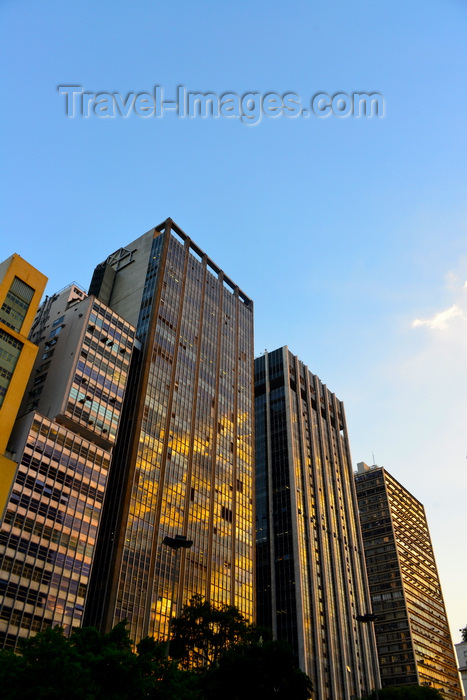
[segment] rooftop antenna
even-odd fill
[[[374,452],[372,452],[373,466],[377,465],[376,464],[374,456]]]

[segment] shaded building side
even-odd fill
[[[456,652],[458,661],[459,671],[461,678],[463,688],[464,696],[467,696],[467,640],[454,645]]]

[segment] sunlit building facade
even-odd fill
[[[28,340],[28,335],[47,281],[46,277],[18,255],[14,254],[0,264],[0,519],[4,510],[16,468],[16,464],[9,442],[10,436],[38,348]]]
[[[196,593],[215,603],[235,604],[249,620],[254,616],[253,561],[253,463],[252,455],[253,401],[253,303],[174,222],[169,219],[124,248],[120,248],[95,269],[90,291],[137,327],[137,339],[142,345],[133,365],[121,436],[118,442],[103,516],[103,534],[98,549],[84,621],[106,630],[122,619],[128,619],[130,635],[136,641],[147,635],[163,637],[167,634],[169,617]],[[186,536],[194,544],[176,559],[172,550],[163,544],[164,537]]]
[[[358,464],[358,472],[355,477],[364,548],[372,602],[372,611],[377,617],[375,628],[381,677],[383,687],[416,684],[429,686],[440,691],[444,698],[459,700],[462,696],[452,642],[439,578],[423,505],[382,467],[369,467],[363,462]]]
[[[341,700],[363,697],[378,685],[376,653],[372,630],[355,619],[369,609],[369,595],[365,575],[348,438],[343,404],[286,346],[255,359],[256,490],[257,610],[258,624],[271,628],[275,639],[289,641],[302,668],[312,680],[315,696],[321,700]]]
[[[19,640],[59,624],[68,634],[74,626],[81,626],[113,448],[118,431],[134,340],[134,328],[110,309],[75,285],[71,286],[44,301],[34,321],[31,338],[39,345],[39,351],[10,440],[10,449],[16,455],[17,464],[0,530],[0,646],[17,649]]]

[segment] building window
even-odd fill
[[[233,514],[231,509],[229,509],[224,506],[222,506],[221,514],[223,519],[230,523],[232,523],[233,518]]]
[[[14,370],[23,347],[23,343],[17,340],[9,334],[0,329],[0,407],[1,407],[13,374]]]
[[[0,320],[10,327],[19,332],[20,330],[34,294],[34,290],[18,278],[16,276],[7,294],[0,310]]]
[[[52,338],[60,333],[63,327],[64,326],[59,326],[51,331],[49,335],[49,339]]]

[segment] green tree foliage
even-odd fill
[[[235,700],[307,700],[311,695],[311,684],[307,676],[295,667],[291,650],[282,644],[268,639],[268,634],[248,622],[235,607],[216,607],[200,598],[196,598],[184,607],[179,618],[173,621],[169,659],[167,642],[146,638],[139,643],[135,653],[124,621],[117,624],[109,634],[101,634],[94,628],[75,629],[68,639],[61,628],[49,629],[23,642],[20,655],[0,651],[0,696],[4,700],[134,700]]]
[[[170,645],[170,653],[171,657],[178,660],[181,666],[186,668],[199,665],[206,666],[216,663],[222,654],[233,645],[248,643],[259,640],[262,635],[270,634],[249,623],[235,607],[223,605],[217,608],[200,596],[195,596],[182,609],[180,616],[172,621],[172,631]]]
[[[142,640],[135,655],[126,627],[126,622],[121,622],[108,634],[101,634],[94,628],[75,629],[70,638],[65,637],[61,628],[49,629],[23,642],[21,646],[21,657],[9,652],[0,652],[0,686],[3,700],[118,700],[142,700],[148,698],[156,700],[197,700],[198,677],[192,672],[179,670],[176,664],[166,659],[166,644],[149,639]]]
[[[295,667],[292,651],[288,645],[277,641],[268,640],[263,642],[254,642],[247,644],[232,646],[206,674],[203,684],[204,696],[207,700],[256,700],[307,700],[312,697],[312,684],[307,675]]]
[[[3,698],[9,700],[36,698],[41,699],[60,699],[66,697],[78,700],[81,696],[90,697],[91,681],[90,674],[82,666],[75,650],[60,628],[49,629],[37,636],[24,641],[22,645],[22,656],[16,656],[10,652],[5,652],[0,655],[0,684]],[[82,689],[84,694],[79,696]]]
[[[379,700],[443,700],[443,695],[437,690],[428,686],[411,685],[413,686],[387,687],[379,690]],[[374,691],[366,700],[375,700],[376,696]]]
[[[200,700],[198,673],[190,671],[179,670],[177,663],[167,659],[167,641],[158,642],[151,638],[145,638],[138,645],[137,650],[140,670],[145,681],[145,697],[155,700]]]
[[[216,607],[201,597],[194,597],[182,610],[180,617],[172,622],[172,638],[170,644],[170,655],[178,660],[183,667],[187,668],[193,665],[198,668],[200,683],[200,697],[206,700],[270,700],[307,700],[311,697],[312,685],[307,675],[296,668],[292,651],[287,644],[271,641],[269,632],[249,623],[235,607],[227,606]]]
[[[462,642],[467,642],[467,626],[464,628],[459,630],[461,633],[462,638]]]

